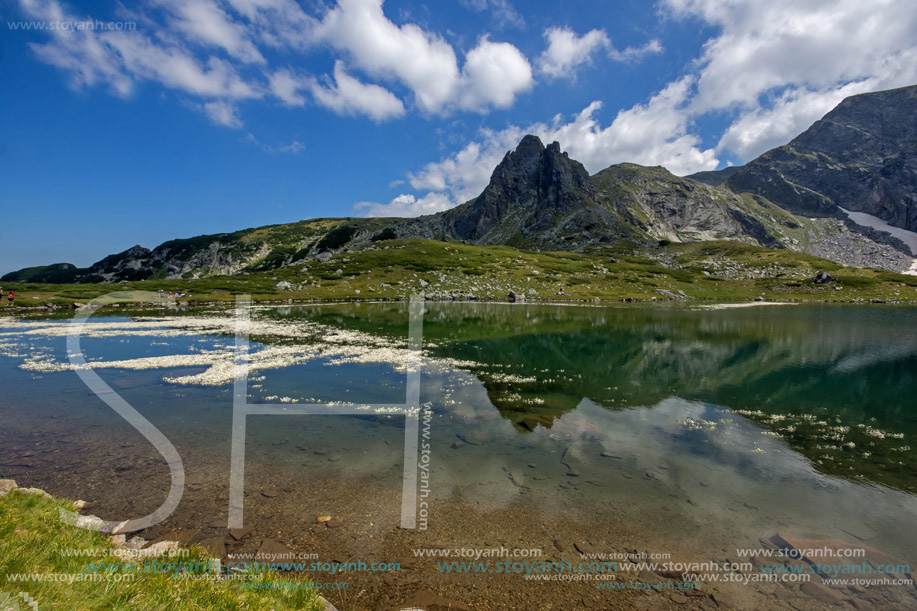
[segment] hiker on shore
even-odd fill
[[[11,290],[9,293],[8,298],[8,306],[13,306],[14,304],[14,300],[15,292]]]

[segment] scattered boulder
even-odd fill
[[[285,546],[273,539],[263,539],[256,554],[256,559],[261,560],[276,561],[292,557],[292,552]]]
[[[826,272],[818,271],[812,281],[812,283],[820,285],[827,284],[831,283],[836,281],[836,279]]]
[[[842,598],[828,588],[817,583],[809,581],[802,584],[800,590],[804,593],[822,602],[833,605],[839,604],[842,600]]]
[[[223,536],[215,536],[203,540],[196,543],[196,545],[203,549],[210,557],[221,559],[226,556],[226,549]]]
[[[293,286],[290,282],[284,280],[279,282],[275,285],[276,289],[284,291],[287,291],[292,290]]]
[[[0,497],[2,497],[18,487],[15,481],[11,479],[0,479]]]
[[[229,530],[229,533],[233,540],[240,541],[245,538],[251,535],[253,529],[250,527],[243,528],[234,528]]]
[[[93,515],[87,516],[78,516],[72,524],[75,527],[88,530],[99,531],[106,527],[107,523],[102,519]]]
[[[678,300],[683,298],[676,294],[672,292],[665,289],[657,288],[656,290],[658,293],[671,300]]]
[[[338,611],[338,609],[329,601],[322,596],[318,596],[318,601],[324,604],[324,611]]]
[[[513,290],[510,290],[509,295],[509,299],[513,302],[525,302],[526,298],[524,294],[518,293]]]

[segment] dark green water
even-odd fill
[[[609,409],[650,406],[672,397],[727,408],[777,433],[824,472],[847,477],[857,477],[911,491],[917,489],[917,453],[908,450],[917,436],[917,309],[864,307],[776,306],[713,310],[607,308],[490,304],[436,304],[428,307],[423,333],[431,355],[471,362],[466,368],[478,377],[501,416],[518,425],[519,433],[525,435],[524,421],[547,425],[588,399]],[[277,318],[303,318],[326,324],[399,338],[407,334],[403,305],[359,305],[284,310]]]

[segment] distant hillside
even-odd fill
[[[395,233],[383,231],[402,219],[341,218],[337,219],[318,219],[242,230],[231,233],[206,235],[168,241],[151,250],[138,245],[123,252],[108,256],[87,268],[77,268],[69,263],[29,268],[6,274],[0,281],[44,282],[49,283],[73,282],[90,283],[175,278],[189,279],[220,275],[231,275],[278,268],[312,257],[339,250],[348,245],[395,238]]]
[[[0,278],[0,281],[13,282],[30,282],[62,284],[75,282],[79,273],[78,268],[72,264],[66,263],[51,264],[53,265],[30,267],[9,273]]]
[[[713,186],[720,186],[740,170],[742,166],[731,166],[720,170],[708,171],[703,171],[688,175],[685,177]]]

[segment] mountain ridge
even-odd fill
[[[850,97],[786,145],[770,150],[744,166],[677,177],[664,168],[620,162],[591,175],[554,142],[545,146],[537,136],[526,135],[515,149],[506,153],[479,196],[444,212],[413,218],[355,218],[319,219],[167,241],[151,250],[138,245],[82,269],[66,263],[28,268],[7,274],[1,280],[96,282],[231,275],[287,266],[307,258],[317,258],[394,238],[416,238],[457,241],[480,245],[506,245],[529,250],[579,250],[609,243],[644,245],[666,242],[727,240],[818,255],[849,265],[904,271],[913,266],[913,254],[907,244],[885,232],[854,223],[841,208],[871,214],[897,227],[917,229],[917,128],[908,124],[896,131],[892,126],[917,113],[917,86]]]

